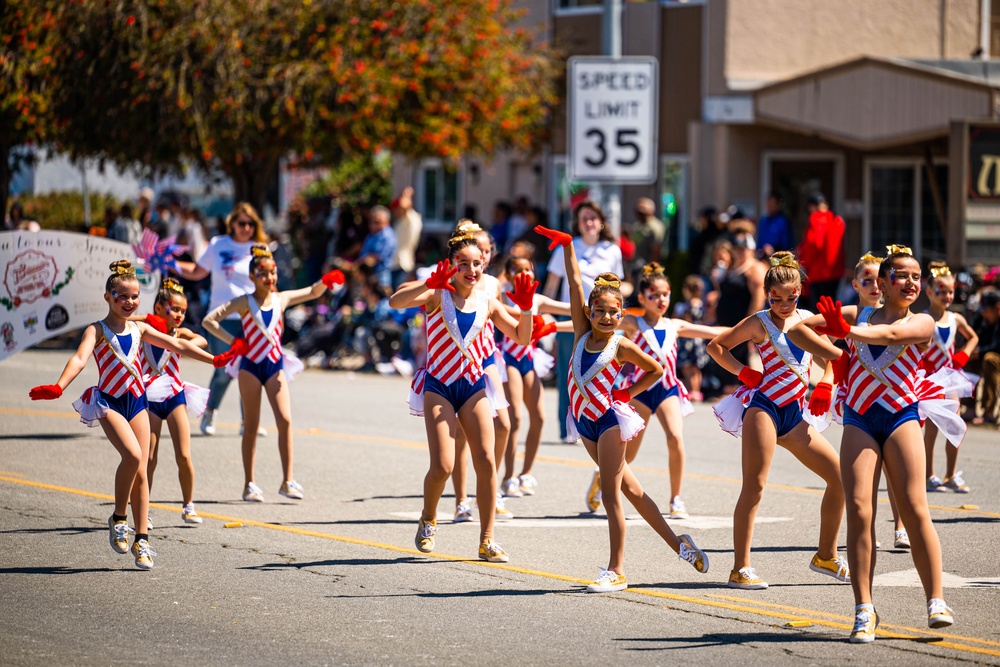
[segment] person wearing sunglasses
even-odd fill
[[[211,276],[209,312],[234,299],[254,291],[254,285],[250,276],[251,248],[255,245],[268,244],[263,222],[254,207],[246,202],[238,202],[225,221],[226,233],[212,238],[206,250],[196,262],[178,262],[181,277],[192,280],[199,280]],[[214,418],[232,378],[222,369],[216,369],[211,379],[208,403],[200,424],[200,430],[205,435],[210,436],[216,433]],[[222,328],[232,336],[237,337],[243,333],[239,316],[233,316],[221,322]],[[209,348],[214,355],[224,352],[227,346],[219,339],[213,336],[209,340]]]

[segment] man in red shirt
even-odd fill
[[[808,276],[808,280],[803,290],[808,309],[815,311],[817,302],[825,295],[835,299],[840,281],[844,277],[845,257],[844,245],[845,225],[844,219],[830,211],[823,194],[817,193],[809,197],[808,203],[810,214],[807,229],[798,251],[799,259]]]

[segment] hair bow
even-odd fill
[[[116,275],[137,275],[134,267],[115,266],[112,272]]]
[[[260,246],[253,246],[251,249],[251,254],[255,257],[271,258],[272,254],[266,247]]]
[[[949,267],[944,265],[943,267],[931,267],[929,270],[931,274],[934,278],[945,277],[949,277],[953,275]]]
[[[884,258],[873,255],[870,251],[860,258],[859,263],[867,264],[870,263],[876,263],[881,264]]]
[[[620,289],[621,284],[619,279],[607,279],[602,277],[598,277],[595,281],[595,286],[606,287],[610,287],[616,289]]]
[[[908,255],[912,257],[913,255],[912,251],[909,247],[892,244],[886,246],[887,251],[889,255],[898,254],[904,254]]]
[[[183,294],[184,290],[183,286],[173,279],[168,278],[163,280],[162,284],[162,288],[168,290],[177,292]]]
[[[786,254],[779,257],[774,255],[769,258],[769,263],[771,267],[784,266],[794,269],[799,269],[799,263],[795,260],[793,256],[789,254]]]

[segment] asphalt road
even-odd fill
[[[512,556],[509,565],[492,565],[476,560],[478,524],[449,524],[454,497],[443,498],[436,554],[422,555],[412,546],[427,460],[422,421],[407,414],[404,379],[307,370],[292,383],[296,479],[306,488],[303,502],[290,501],[276,494],[281,478],[274,431],[259,443],[257,480],[266,494],[265,504],[242,503],[236,386],[222,405],[218,436],[192,439],[200,527],[180,520],[180,492],[169,441],[165,441],[153,493],[155,569],[144,573],[109,548],[106,534],[117,455],[100,431],[80,424],[70,403],[97,378],[93,363],[58,402],[30,402],[30,386],[55,381],[69,352],[29,350],[0,363],[0,663],[7,665],[74,664],[328,664],[401,665],[668,664],[819,665],[964,662],[1000,663],[1000,563],[995,546],[1000,536],[1000,438],[995,430],[971,430],[959,458],[972,494],[933,493],[932,514],[943,543],[946,599],[956,612],[956,624],[945,633],[927,629],[923,595],[908,552],[889,548],[878,553],[875,602],[883,622],[874,645],[847,644],[854,613],[851,587],[808,570],[818,532],[820,481],[783,450],[776,456],[755,531],[753,564],[772,586],[766,591],[736,591],[724,586],[732,561],[732,510],[739,492],[739,441],[721,432],[706,404],[685,421],[687,464],[684,493],[691,519],[671,522],[676,533],[690,533],[711,558],[711,570],[703,576],[675,556],[633,512],[627,542],[628,591],[602,596],[583,592],[609,554],[605,520],[582,511],[592,466],[582,447],[560,444],[554,420],[548,422],[536,471],[538,495],[508,501],[517,518],[497,526],[497,539]],[[637,475],[664,510],[669,502],[666,447],[659,425],[652,425],[636,464]],[[893,534],[883,486],[877,534],[887,547]],[[211,369],[185,362],[186,378],[206,385]],[[555,392],[546,394],[548,413],[555,414]],[[826,434],[838,444],[841,430],[834,425]]]

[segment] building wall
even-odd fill
[[[724,50],[724,76],[730,88],[737,89],[779,79],[864,55],[932,59],[965,59],[979,44],[979,0],[793,0],[726,0],[723,7],[710,3],[713,14],[713,44]],[[724,33],[719,30],[723,21]]]

